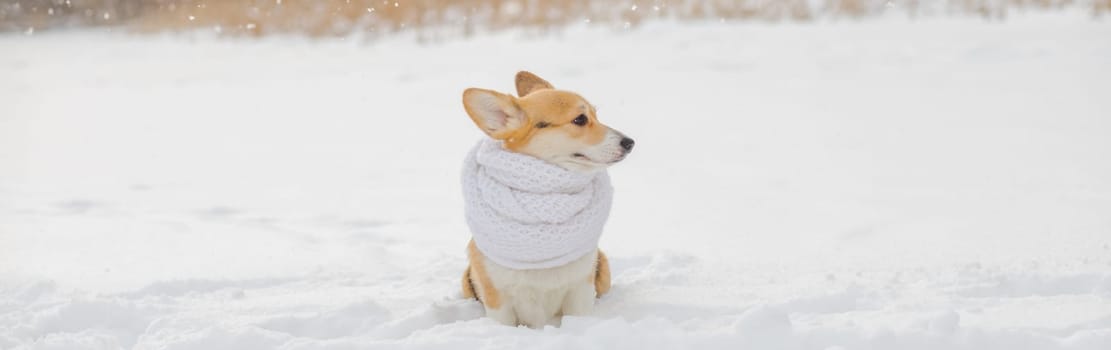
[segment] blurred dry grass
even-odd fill
[[[291,33],[315,36],[332,36],[358,33],[371,36],[406,30],[422,33],[459,33],[466,35],[479,31],[519,27],[545,30],[582,22],[629,27],[653,19],[692,20],[806,20],[843,17],[858,18],[892,11],[904,13],[908,16],[973,15],[991,19],[1004,19],[1009,11],[1050,10],[1071,7],[1082,8],[1097,17],[1111,13],[1111,0],[633,0],[611,1],[567,0],[198,0],[0,0],[0,30],[32,32],[38,30],[70,26],[122,26],[143,31],[198,29],[212,30],[221,34],[258,36],[276,33]]]

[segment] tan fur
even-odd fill
[[[529,72],[523,71],[516,76],[516,87],[520,98],[490,90],[473,88],[467,89],[464,93],[464,108],[475,123],[492,138],[505,141],[506,148],[512,151],[528,154],[544,159],[544,155],[525,147],[539,135],[547,133],[559,138],[564,143],[573,146],[577,144],[583,147],[599,144],[605,137],[610,128],[598,122],[595,107],[579,95],[573,92],[555,89],[550,83]],[[482,118],[480,108],[484,107],[475,102],[480,94],[489,96],[506,116],[521,119],[511,122],[519,127],[507,130],[499,129],[500,125],[492,125]],[[580,115],[586,115],[589,121],[586,126],[578,126],[571,122]],[[538,127],[541,123],[547,126]]]
[[[515,80],[516,89],[519,97],[523,97],[532,92],[543,89],[554,89],[554,86],[545,80],[527,71],[522,71],[517,73]]]
[[[499,308],[501,304],[499,292],[494,286],[487,273],[484,263],[484,258],[481,253],[477,248],[472,239],[467,246],[469,263],[464,282],[464,295],[467,295],[467,291],[473,283],[475,290],[471,290],[471,296],[475,296],[481,302],[491,308]]]
[[[527,120],[524,127],[511,134],[506,140],[506,148],[517,152],[530,153],[524,150],[534,137],[546,133],[560,135],[568,144],[595,145],[602,141],[606,134],[608,128],[597,121],[594,107],[582,97],[572,92],[558,90],[542,89],[517,100],[518,106],[523,110]],[[580,115],[586,115],[589,121],[586,126],[577,126],[571,122]],[[549,125],[543,128],[536,127],[540,122]]]
[[[471,268],[469,264],[468,265],[463,274],[462,283],[462,294],[464,298],[469,299],[478,299],[473,286],[473,282],[471,279]]]
[[[596,293],[596,297],[600,297],[611,289],[610,270],[607,257],[603,252],[598,250],[597,271],[594,281]]]

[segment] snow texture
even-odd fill
[[[650,24],[632,32],[576,27],[553,37],[509,32],[427,46],[403,37],[368,43],[352,39],[315,41],[295,38],[216,39],[195,35],[137,36],[100,31],[0,35],[0,349],[503,349],[1111,349],[1111,97],[1111,25],[1075,13],[1015,14],[1004,23],[962,19],[791,24]],[[561,328],[511,328],[483,318],[479,304],[458,297],[467,234],[458,177],[461,160],[480,133],[461,109],[460,94],[471,86],[510,91],[518,69],[530,70],[598,104],[600,119],[638,140],[636,152],[610,171],[617,194],[602,245],[612,260],[614,287],[590,317],[566,318]]]

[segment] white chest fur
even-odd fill
[[[559,325],[560,317],[564,315],[585,315],[592,311],[596,294],[595,283],[596,268],[598,253],[596,249],[565,265],[550,268],[522,270],[507,268],[485,258],[484,262],[491,282],[501,295],[502,303],[498,309],[487,308],[487,316],[505,324],[522,324],[532,327],[542,327],[546,325]]]

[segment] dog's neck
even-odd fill
[[[613,192],[606,172],[586,173],[571,171],[531,156],[515,153],[503,148],[497,141],[487,140],[479,143],[469,154],[464,166],[463,181],[466,217],[479,250],[496,263],[515,269],[531,269],[561,266],[595,249],[609,212]]]

